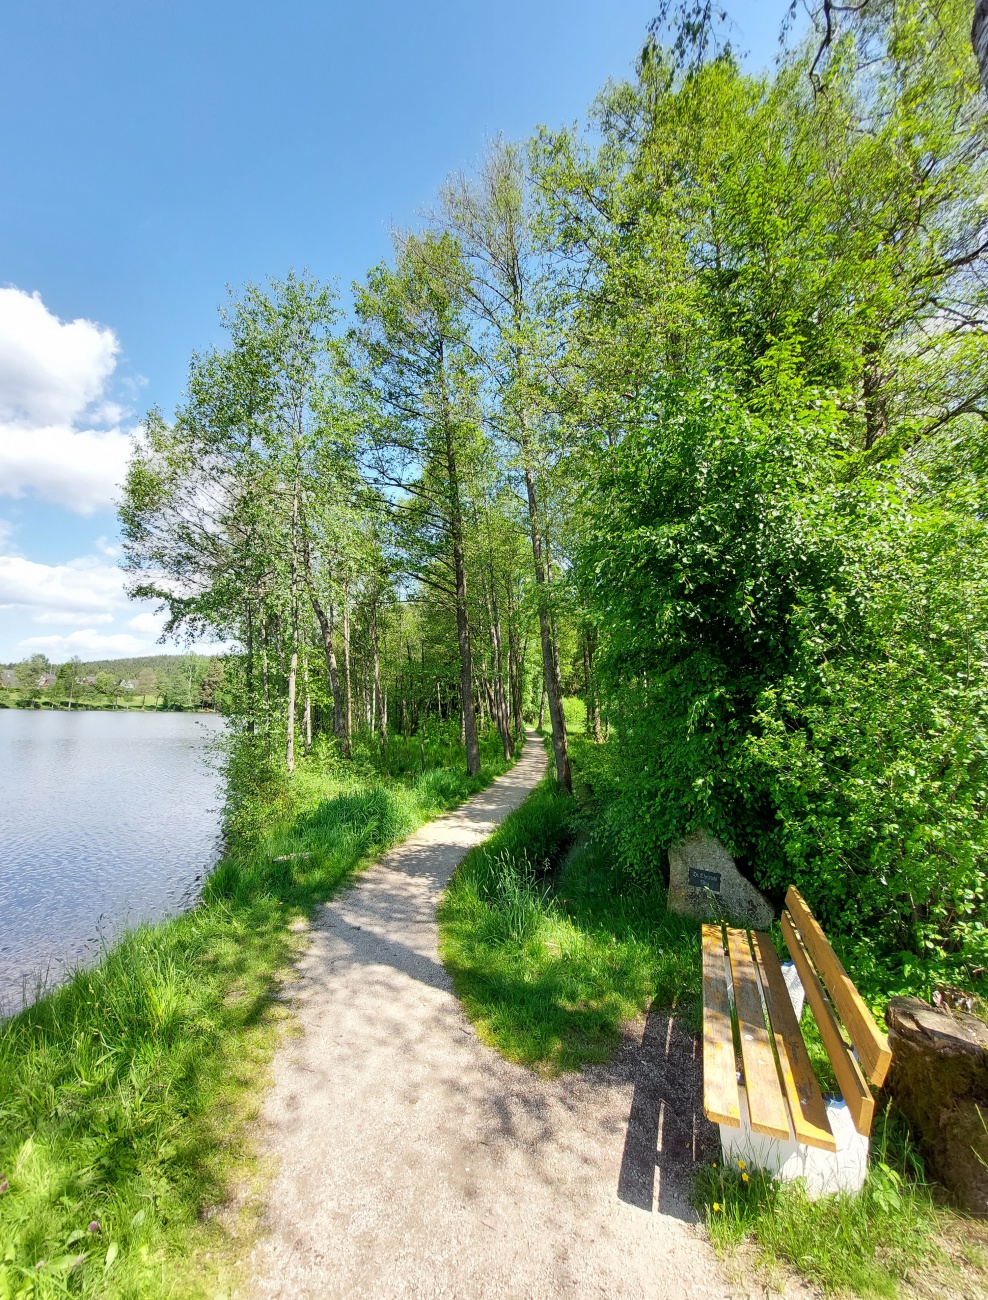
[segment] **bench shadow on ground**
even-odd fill
[[[699,1163],[716,1157],[716,1130],[703,1115],[701,1045],[680,1021],[657,1007],[649,1013],[640,1036],[629,1034],[610,1062],[552,1080],[537,1080],[526,1072],[527,1087],[517,1077],[507,1089],[492,1088],[489,1098],[490,1139],[522,1140],[543,1151],[555,1141],[553,1114],[557,1107],[576,1108],[597,1089],[632,1089],[615,1192],[617,1198],[628,1205],[693,1223],[698,1218],[690,1202],[693,1174]],[[398,917],[408,921],[421,907],[414,895],[407,899],[365,892],[360,898],[359,925],[353,913],[345,916],[331,906],[325,910],[321,928],[330,940],[334,959],[381,967],[445,992],[452,992],[451,977],[440,963],[382,931]],[[519,1068],[491,1060],[493,1075],[512,1074]],[[392,1024],[388,1032],[401,1035],[403,1029]],[[556,1105],[546,1105],[551,1094]]]
[[[689,1201],[693,1176],[698,1164],[716,1155],[716,1131],[702,1111],[702,1062],[700,1041],[683,1028],[680,1021],[654,1006],[647,1018],[641,1042],[625,1046],[620,1064],[633,1081],[633,1093],[616,1193],[622,1201],[647,1211],[657,1208],[659,1212],[692,1222],[698,1218]]]

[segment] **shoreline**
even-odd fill
[[[313,765],[300,767],[293,780],[241,792],[241,828],[188,912],[125,934],[99,961],[0,1024],[0,1093],[6,1100],[0,1146],[0,1288],[68,1260],[85,1294],[93,1284],[107,1294],[212,1296],[242,1265],[244,1236],[252,1234],[251,1207],[239,1198],[260,1180],[248,1122],[267,1084],[269,1063],[288,1014],[282,995],[312,912],[387,849],[480,791],[512,764],[502,762],[496,733],[482,741],[482,775],[469,779],[459,747],[435,746],[427,770],[419,772],[417,744],[393,754],[395,773]]]
[[[181,713],[204,714],[212,716],[223,716],[218,710],[186,706],[180,704],[145,707],[138,704],[111,705],[87,701],[83,702],[73,701],[70,706],[66,701],[57,702],[45,700],[25,700],[9,701],[0,697],[0,710],[52,712],[106,712]]]

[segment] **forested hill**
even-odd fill
[[[165,654],[86,661],[74,661],[78,676],[93,676],[102,672],[110,673],[118,678],[136,678],[143,669],[150,669],[156,673],[170,675],[192,665],[195,671],[203,671],[210,661],[210,657],[192,653],[180,654]],[[61,661],[54,661],[38,656],[39,671],[60,667]],[[18,666],[15,661],[0,666],[12,669]]]
[[[143,669],[150,669],[160,675],[170,675],[192,665],[200,670],[209,664],[209,657],[196,654],[160,654],[118,659],[106,659],[80,662],[78,666],[80,675],[95,675],[101,672],[111,673],[121,678],[136,678]]]
[[[670,845],[700,826],[718,835],[774,897],[795,883],[855,965],[886,990],[926,987],[935,974],[968,985],[988,972],[988,457],[988,108],[971,45],[969,1],[830,6],[826,36],[784,51],[771,73],[747,74],[708,5],[665,4],[627,82],[608,85],[594,103],[590,132],[542,130],[527,142],[494,142],[474,175],[451,175],[421,228],[396,232],[393,251],[342,299],[333,284],[290,272],[243,291],[224,308],[225,346],[192,354],[183,407],[149,414],[137,439],[120,513],[131,590],[168,607],[172,627],[243,647],[224,661],[223,698],[246,740],[291,773],[302,753],[388,754],[389,737],[462,737],[468,773],[480,772],[482,732],[496,728],[507,756],[526,719],[546,720],[559,784],[571,785],[563,695],[580,694],[586,706],[598,835],[629,882],[661,881]]]

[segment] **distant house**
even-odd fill
[[[86,676],[81,678],[76,678],[76,683],[88,687],[95,687],[96,683],[96,676]]]
[[[2,669],[0,672],[0,687],[8,688],[17,686],[17,678],[14,669]]]
[[[55,685],[57,679],[56,675],[48,673],[40,675],[37,680],[37,684],[39,688],[46,688]]]
[[[136,679],[122,679],[118,685],[120,691],[126,693],[134,693],[137,687],[137,683]]]

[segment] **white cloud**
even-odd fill
[[[127,626],[137,631],[156,638],[160,635],[165,619],[163,615],[148,612],[144,612],[129,620]]]
[[[43,653],[54,663],[63,662],[75,656],[84,659],[124,657],[138,655],[173,654],[178,653],[177,647],[163,647],[147,637],[140,638],[126,633],[101,633],[92,627],[61,635],[42,635],[24,638],[17,643],[17,654],[23,658],[35,653]],[[190,648],[199,655],[221,655],[234,649],[233,643],[213,642],[200,642]]]
[[[15,525],[7,520],[0,518],[0,548],[7,549],[12,539],[15,529]]]
[[[64,506],[84,516],[112,504],[125,474],[130,448],[130,435],[118,429],[105,431],[77,430],[66,427],[29,428],[0,424],[0,491],[11,497],[21,497],[31,492],[54,504]]]
[[[65,323],[45,307],[39,295],[12,288],[0,288],[0,493],[18,498],[30,492],[84,515],[112,504],[124,474],[130,445],[130,432],[120,427],[127,413],[107,397],[106,390],[117,363],[120,345],[112,330],[83,319]]]
[[[30,294],[14,288],[0,288],[0,419],[36,424],[72,422],[100,396],[116,364],[119,345],[113,331],[83,319],[64,323],[46,309],[38,293]]]
[[[85,626],[90,625],[105,626],[114,622],[114,616],[109,613],[75,613],[53,610],[45,610],[35,614],[32,621],[39,624],[57,624],[71,626]]]
[[[63,564],[47,565],[10,554],[0,557],[0,624],[7,633],[5,653],[14,660],[40,651],[56,663],[77,655],[81,658],[109,658],[143,654],[176,653],[175,648],[158,644],[165,616],[154,612],[150,605],[129,601],[124,588],[125,573],[98,555],[82,557]],[[202,654],[222,653],[231,647],[224,643],[197,643],[193,649]],[[32,626],[61,627],[65,631],[31,631]],[[101,538],[103,551],[109,555],[116,548]]]
[[[35,621],[72,623],[80,621],[78,616],[112,615],[128,604],[124,589],[124,575],[118,568],[90,557],[74,560],[62,565],[46,565],[18,556],[0,556],[0,609],[18,607],[29,609]]]
[[[159,648],[149,646],[147,641],[125,633],[101,634],[91,627],[64,635],[57,635],[30,637],[19,642],[19,648],[25,656],[35,653],[43,653],[53,662],[62,662],[77,655],[81,658],[105,658],[130,656],[145,653],[166,653]]]

